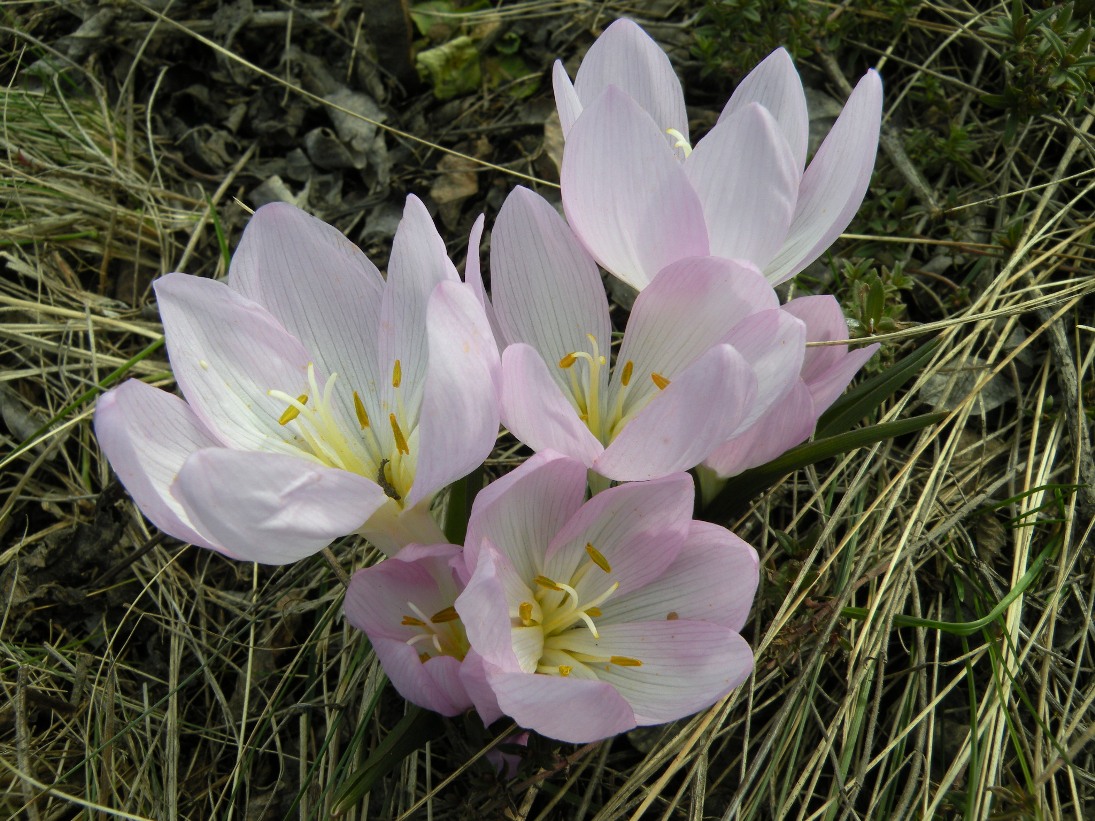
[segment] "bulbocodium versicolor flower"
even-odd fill
[[[572,82],[558,61],[552,77],[565,140],[561,173],[562,196],[567,220],[602,267],[642,291],[659,271],[681,258],[710,255],[752,261],[774,285],[791,277],[824,252],[850,222],[866,192],[875,158],[881,117],[882,91],[879,75],[872,69],[860,80],[831,131],[807,167],[808,116],[804,91],[789,55],[782,48],[774,52],[743,79],[724,108],[716,126],[692,147],[682,89],[667,56],[636,23],[617,19],[590,48]]]
[[[693,488],[691,477],[682,473],[611,488],[586,501],[586,467],[580,462],[546,450],[484,489],[474,503],[463,553],[451,545],[411,546],[389,561],[355,574],[347,594],[346,613],[352,623],[367,632],[393,684],[412,702],[451,715],[474,705],[487,724],[504,714],[547,737],[577,743],[601,739],[639,726],[667,722],[708,707],[741,683],[753,669],[752,652],[740,635],[758,582],[757,553],[724,527],[692,520]]]
[[[227,283],[176,273],[161,278],[155,285],[172,370],[185,400],[132,379],[99,398],[94,425],[104,454],[142,511],[165,533],[238,559],[281,565],[311,555],[339,536],[358,531],[390,554],[406,543],[444,541],[428,510],[435,493],[481,464],[493,446],[497,432],[497,347],[479,300],[460,279],[423,204],[411,196],[396,234],[387,278],[339,231],[287,204],[260,207],[249,223],[231,263]]]

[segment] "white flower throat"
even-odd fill
[[[307,367],[307,391],[295,397],[280,390],[269,389],[268,395],[285,403],[287,407],[278,419],[279,425],[291,428],[300,450],[322,464],[363,475],[377,482],[389,497],[400,504],[407,495],[414,480],[415,462],[410,456],[416,426],[411,424],[402,400],[402,368],[400,360],[396,358],[392,370],[392,386],[395,391],[395,408],[387,415],[392,437],[376,430],[357,390],[352,392],[353,409],[357,424],[356,431],[336,405],[334,388],[339,374],[333,372],[320,389],[312,362]]]

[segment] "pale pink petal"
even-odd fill
[[[586,467],[581,463],[551,451],[545,451],[536,454],[515,469],[487,486],[475,498],[465,541],[465,555],[469,568],[474,569],[480,544],[485,540],[499,547],[518,570],[521,578],[530,579],[541,572],[543,557],[548,545],[562,527],[582,506],[586,490]]]
[[[582,576],[576,588],[584,602],[596,597],[618,584],[617,595],[623,595],[656,580],[676,557],[688,534],[694,503],[694,489],[691,477],[683,472],[646,482],[627,483],[598,493],[581,508],[559,532],[548,546],[542,572],[548,578],[565,581],[572,579],[576,570],[591,560],[586,545],[591,545],[607,564],[608,570],[603,566],[591,566]]]
[[[472,647],[465,657],[462,667],[463,684],[472,702],[484,725],[488,726],[504,715],[498,705],[497,698],[490,686],[486,676],[485,663],[482,657]]]
[[[806,383],[813,400],[816,418],[832,405],[859,371],[881,346],[878,342],[863,348],[850,351],[834,366],[824,374]]]
[[[165,330],[166,343],[174,375],[193,412],[225,442],[237,447],[295,452],[293,428],[278,423],[288,404],[267,394],[272,389],[293,396],[310,393],[306,374],[311,354],[265,309],[222,283],[183,274],[169,274],[154,283]],[[323,374],[316,374],[322,388]]]
[[[717,448],[703,463],[724,478],[775,459],[791,448],[807,440],[814,431],[817,418],[810,392],[805,383],[799,380],[792,389],[770,408],[768,412],[746,429]]]
[[[533,730],[547,737],[570,743],[586,743],[619,734],[635,727],[636,722],[633,710],[612,686],[604,682],[578,678],[508,672],[487,665],[488,680],[497,697],[500,709],[520,726]]]
[[[784,248],[764,269],[769,281],[777,284],[795,275],[826,250],[847,226],[859,208],[868,187],[875,161],[882,110],[882,85],[878,73],[871,69],[860,81],[830,132],[812,160],[801,181],[795,215]]]
[[[781,47],[773,52],[759,64],[740,82],[720,115],[720,123],[752,103],[758,103],[769,111],[775,118],[793,153],[797,173],[801,174],[804,168],[808,146],[809,124],[806,100],[801,80],[787,51]]]
[[[493,448],[499,429],[499,407],[496,383],[500,382],[498,350],[484,310],[470,289],[462,283],[444,282],[437,286],[428,307],[429,362],[419,422],[419,445],[414,483],[405,504],[412,507],[482,464]]]
[[[610,87],[595,101],[587,106],[571,130],[562,162],[561,179],[563,203],[568,221],[587,249],[607,270],[641,291],[664,266],[683,257],[708,255],[709,247],[701,204],[660,127],[631,98],[615,87]]]
[[[602,607],[603,615],[595,621],[599,628],[605,625],[680,619],[706,621],[740,631],[747,619],[759,580],[758,557],[754,549],[724,527],[700,521],[692,521],[682,548],[668,568],[649,584],[624,595],[611,597]]]
[[[522,659],[515,653],[511,625],[511,610],[515,616],[518,602],[533,599],[533,593],[508,558],[488,540],[479,542],[474,571],[464,590],[456,600],[455,607],[465,627],[469,643],[486,662],[506,670],[529,675],[534,669],[534,660],[529,670],[528,659]]]
[[[96,403],[94,426],[97,439],[111,466],[144,515],[160,530],[182,541],[225,552],[223,548],[197,532],[182,507],[170,493],[170,486],[187,458],[199,449],[221,445],[181,399],[137,380],[128,380],[118,387],[102,395]]]
[[[597,640],[587,631],[573,631],[573,637],[568,643],[574,650],[595,655],[624,657],[640,661],[642,666],[596,665],[596,673],[601,680],[611,685],[631,706],[640,725],[668,722],[691,714],[710,706],[743,682],[753,670],[753,652],[738,633],[724,626],[702,621],[662,620],[626,624],[605,625]],[[498,701],[507,714],[513,715],[501,694]]]
[[[553,66],[552,75],[553,89],[564,139],[569,132],[573,124],[581,113],[583,106],[561,61],[557,59]]]
[[[680,260],[667,267],[638,295],[629,318],[617,363],[633,362],[634,368],[623,406],[625,414],[641,405],[658,391],[650,376],[652,371],[670,379],[723,339],[739,323],[752,314],[778,308],[778,298],[770,285],[755,267],[747,263],[713,257],[699,257]],[[617,364],[611,381],[613,397],[619,392],[623,367]]]
[[[757,378],[757,394],[752,406],[742,419],[739,429],[744,430],[766,413],[799,382],[805,352],[806,326],[794,316],[778,308],[749,316],[737,325],[724,341],[735,348],[751,366]]]
[[[762,268],[772,259],[784,243],[794,214],[801,172],[777,122],[766,109],[757,104],[751,104],[718,123],[695,147],[684,163],[684,170],[701,203],[708,232],[711,255],[751,261]]]
[[[502,356],[502,375],[501,417],[504,425],[521,441],[536,451],[551,449],[577,459],[589,467],[604,448],[579,418],[576,410],[554,380],[541,356],[530,345],[514,344],[505,349]]]
[[[353,418],[352,390],[365,394],[377,380],[377,329],[383,285],[381,274],[365,255],[337,229],[287,203],[271,203],[258,209],[246,227],[230,264],[228,284],[241,294],[266,308],[290,333],[298,338],[324,374],[338,373],[336,387],[346,418]]]
[[[618,481],[639,481],[689,469],[702,461],[733,433],[755,397],[756,377],[745,359],[728,345],[717,345],[704,354],[631,419],[591,467],[599,474]]]
[[[481,214],[474,222],[469,237],[467,257],[465,268],[465,282],[480,303],[483,307],[498,345],[502,345],[502,336],[499,329],[494,309],[488,296],[483,281],[481,268],[480,249],[485,223],[485,216]]]
[[[239,559],[267,564],[285,564],[313,555],[336,538],[355,531],[387,498],[376,483],[355,473],[320,466],[303,458],[277,454],[206,448],[191,455],[181,469],[171,491],[199,531],[204,532]]]
[[[608,26],[592,45],[582,60],[575,79],[574,87],[581,104],[589,105],[610,85],[618,87],[648,113],[663,132],[673,127],[687,140],[688,122],[681,84],[664,50],[641,28],[631,20],[619,19]]]
[[[501,209],[491,235],[492,296],[504,344],[523,342],[535,348],[547,363],[555,363],[571,352],[590,349],[589,334],[593,335],[602,351],[609,349],[610,329],[608,301],[597,266],[562,218],[546,200],[526,188],[518,186],[508,196]],[[556,368],[554,374],[560,386],[565,388],[568,383],[563,370]]]
[[[379,637],[370,641],[385,673],[400,694],[410,702],[446,716],[458,715],[473,707],[473,702],[464,685],[460,660],[454,657],[443,655],[433,656],[424,663],[419,659],[417,648],[400,641]]]

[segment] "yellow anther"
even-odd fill
[[[576,355],[573,353],[569,353],[560,359],[558,364],[561,369],[569,369],[574,364],[577,359]]]
[[[530,626],[532,619],[533,607],[531,602],[521,602],[519,606],[519,618],[524,626]]]
[[[406,626],[424,627],[426,626],[424,621],[412,616],[402,616],[401,625]]]
[[[433,623],[441,623],[459,620],[459,615],[453,606],[449,606],[439,611],[430,617],[430,621]]]
[[[393,388],[399,388],[401,383],[402,376],[401,365],[401,360],[396,359],[393,366],[392,383]]]
[[[419,661],[424,664],[428,660],[431,658],[430,654],[426,652],[418,654]]]
[[[609,663],[611,664],[624,667],[637,667],[642,666],[642,662],[640,660],[628,657],[618,656],[610,656]]]
[[[621,377],[621,383],[623,387],[628,387],[634,368],[633,361],[629,360],[623,366]]]
[[[599,617],[603,614],[600,608],[595,606],[593,607],[586,608],[585,612],[587,616],[594,617]]]
[[[397,450],[404,455],[409,455],[409,448],[406,440],[394,413],[390,413],[389,417]]]
[[[568,677],[571,673],[573,669],[571,665],[559,665],[558,669],[559,673],[562,677]]]
[[[607,560],[591,543],[587,543],[585,549],[591,560],[601,569],[606,573],[611,573],[611,566]]]
[[[557,583],[551,579],[541,575],[537,575],[533,580],[536,584],[546,589],[547,589],[559,592],[563,592],[563,588]]]
[[[294,405],[290,405],[279,418],[279,424],[283,426],[297,418],[300,413],[300,409]],[[301,394],[296,400],[302,405],[306,405],[308,398],[307,394]]]
[[[353,399],[355,412],[361,428],[366,430],[370,425],[370,421],[363,403],[357,391],[353,391]]]
[[[670,384],[670,380],[658,373],[652,371],[651,375],[651,379],[659,390],[663,390]]]
[[[666,619],[670,621],[677,620],[679,619],[679,614],[675,611],[671,611],[667,614]]]

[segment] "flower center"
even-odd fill
[[[416,628],[417,634],[405,642],[411,646],[419,645],[419,660],[424,663],[430,658],[441,655],[453,656],[462,662],[470,646],[462,623],[454,607],[446,607],[431,616],[426,616],[424,612],[412,602],[406,602],[407,606],[413,615],[404,615],[400,624]]]
[[[619,582],[613,581],[609,587],[583,601],[579,588],[583,579],[595,569],[608,575],[612,569],[606,558],[590,543],[585,548],[589,558],[564,582],[539,575],[533,581],[536,587],[532,600],[520,602],[514,628],[539,627],[543,635],[543,649],[536,665],[536,673],[568,677],[577,671],[584,678],[596,677],[590,665],[611,664],[634,667],[643,664],[640,660],[622,656],[592,654],[588,652],[588,636],[599,639],[600,635],[594,620],[602,615],[600,606],[614,594],[619,587]]]

